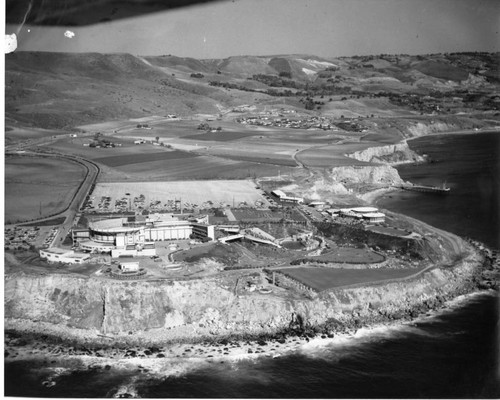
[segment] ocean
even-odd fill
[[[326,345],[310,347],[290,355],[274,358],[204,363],[190,367],[172,363],[172,372],[160,376],[137,370],[81,370],[55,364],[49,359],[42,363],[18,361],[5,364],[5,395],[10,396],[51,397],[109,397],[127,393],[138,397],[259,398],[500,398],[500,325],[499,321],[500,305],[498,294],[490,291],[477,293],[457,299],[447,308],[409,324],[373,329],[361,329],[353,338],[336,340]],[[411,141],[410,147],[429,156],[434,162],[420,166],[405,165],[398,168],[403,179],[419,184],[440,185],[445,182],[452,191],[444,196],[412,192],[394,192],[377,202],[380,207],[407,214],[446,230],[481,241],[492,247],[499,248],[499,221],[500,133],[430,136]],[[57,384],[48,388],[41,384],[49,378]]]

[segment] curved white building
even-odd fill
[[[193,234],[199,238],[215,239],[215,226],[196,221],[179,220],[169,215],[156,214],[148,217],[140,216],[135,216],[124,218],[116,218],[90,222],[88,227],[89,235],[88,239],[79,243],[81,249],[96,252],[110,252],[114,258],[122,255],[143,255],[148,256],[156,254],[154,242],[160,241],[189,239]]]

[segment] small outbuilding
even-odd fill
[[[137,262],[121,262],[119,266],[120,270],[123,272],[138,272],[139,270],[139,263]]]

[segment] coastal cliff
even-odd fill
[[[341,202],[341,196],[346,196],[347,203],[351,204],[355,199],[355,194],[373,190],[382,187],[387,187],[393,185],[400,185],[404,183],[396,169],[389,165],[378,165],[376,166],[348,166],[336,167],[322,171],[317,171],[311,172],[311,176],[299,182],[279,187],[282,190],[292,192],[297,195],[312,200],[321,200],[335,195],[337,202]]]
[[[208,337],[273,333],[287,329],[297,314],[308,326],[319,326],[333,320],[348,325],[358,319],[369,321],[381,318],[395,318],[425,304],[432,304],[441,299],[443,295],[451,296],[467,292],[475,279],[475,275],[482,260],[478,253],[472,252],[454,265],[432,269],[410,280],[360,287],[339,289],[324,293],[313,299],[297,299],[257,294],[236,296],[231,289],[231,279],[210,279],[174,282],[156,281],[118,282],[94,278],[82,278],[62,275],[40,276],[17,274],[7,276],[5,282],[5,305],[6,329],[14,329],[58,333],[69,338],[95,338],[98,334],[110,335],[117,340],[132,340],[150,343],[180,340],[193,341]]]
[[[397,144],[391,145],[372,147],[361,151],[357,151],[351,154],[347,154],[347,156],[360,161],[378,163],[382,164],[395,165],[407,163],[423,162],[426,159],[410,149],[406,141]]]

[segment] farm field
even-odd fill
[[[92,194],[97,200],[103,197],[110,197],[110,204],[114,204],[116,200],[121,200],[124,196],[139,197],[142,193],[146,205],[156,201],[166,204],[170,201],[181,200],[183,204],[189,204],[195,207],[200,207],[204,208],[213,206],[222,207],[229,205],[245,202],[250,206],[254,205],[256,201],[262,202],[265,206],[269,206],[268,202],[256,188],[253,182],[246,180],[213,180],[209,181],[185,181],[163,182],[120,182],[108,183],[102,182],[97,184]]]
[[[33,139],[38,139],[48,137],[55,135],[61,135],[60,131],[53,130],[49,130],[38,128],[29,128],[25,127],[21,128],[17,127],[12,127],[8,129],[6,127],[5,136],[6,144],[13,143],[24,140]]]
[[[277,143],[270,138],[249,140],[251,138],[247,138],[246,140],[233,143],[226,142],[222,145],[201,150],[200,152],[216,156],[237,160],[272,164],[276,165],[293,166],[297,165],[293,158],[293,154],[301,147],[297,144]],[[305,148],[307,146],[301,145]]]
[[[268,176],[274,176],[280,174],[291,174],[295,173],[295,169],[290,167],[231,160],[219,157],[205,156],[197,156],[193,154],[191,158],[168,159],[159,161],[145,162],[138,164],[125,165],[114,168],[104,168],[100,177],[100,182],[128,181],[161,181],[194,180],[236,179],[257,178]]]
[[[94,148],[83,145],[92,143],[93,135],[84,137],[80,136],[76,138],[64,137],[46,147],[64,153],[75,154],[91,160],[102,158],[117,156],[158,153],[163,152],[168,153],[170,150],[164,147],[155,146],[150,143],[135,145],[132,139],[128,140],[121,139],[114,136],[103,135],[101,138],[112,142],[120,146],[112,148]]]
[[[296,155],[297,160],[309,167],[326,168],[331,168],[341,166],[353,166],[357,165],[364,166],[374,165],[374,164],[357,160],[346,156],[344,154],[348,154],[352,152],[370,147],[370,143],[366,142],[362,144],[345,144],[331,145],[303,150]]]
[[[139,164],[149,162],[173,160],[196,157],[196,155],[181,151],[176,150],[165,152],[165,151],[153,153],[142,153],[126,155],[118,155],[106,157],[99,158],[95,158],[94,161],[104,164],[111,167],[117,167],[129,165]]]
[[[305,267],[299,267],[297,268],[287,268],[280,271],[301,282],[319,291],[350,285],[359,284],[367,284],[385,280],[406,278],[418,272],[423,268],[405,269],[392,269],[388,268],[368,269],[339,269],[327,268]]]
[[[202,133],[185,136],[184,135],[184,139],[190,139],[195,140],[223,142],[236,140],[248,137],[253,136],[259,135],[259,133],[243,132],[232,132],[222,131],[220,132],[212,132]]]
[[[13,223],[19,221],[25,221],[50,215],[63,210],[68,204],[84,177],[86,172],[83,166],[59,158],[25,157],[5,157],[5,223]]]

